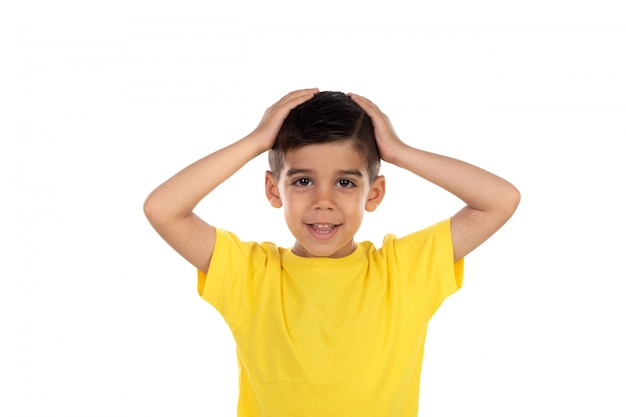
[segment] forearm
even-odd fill
[[[376,105],[366,98],[356,95],[351,96],[368,114],[372,120],[376,136],[376,140],[380,155],[383,160],[408,170],[430,182],[450,192],[465,202],[466,206],[452,216],[450,224],[455,260],[461,259],[481,244],[500,228],[514,213],[520,201],[520,192],[507,181],[483,169],[453,158],[416,149],[402,142],[396,134],[389,120]]]
[[[145,204],[145,209],[148,216],[153,218],[180,218],[188,216],[192,212],[199,202],[223,182],[230,177],[248,162],[264,151],[252,135],[250,135],[197,161],[185,168],[156,188],[149,196]]]
[[[445,156],[417,149],[405,144],[387,161],[408,170],[430,182],[450,192],[459,198],[472,208],[482,211],[488,211],[497,209],[513,200],[519,199],[518,193],[515,187],[507,181],[483,169],[460,160]]]

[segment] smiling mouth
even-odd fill
[[[339,226],[339,225],[327,223],[313,223],[311,224],[307,224],[308,227],[312,229],[315,233],[320,234],[330,234],[335,228]]]

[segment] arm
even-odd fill
[[[505,180],[480,168],[459,160],[413,148],[399,139],[386,115],[368,99],[352,94],[352,98],[371,117],[381,158],[385,161],[406,169],[452,193],[467,204],[451,218],[451,230],[455,261],[464,257],[494,234],[513,214],[520,202],[520,193],[514,186]]]
[[[285,96],[266,111],[258,127],[244,138],[197,161],[176,174],[159,186],[149,195],[144,204],[144,212],[150,223],[164,240],[181,255],[198,269],[207,273],[215,243],[216,235],[215,228],[201,219],[193,211],[197,204],[220,184],[231,176],[252,159],[271,148],[283,122],[291,109],[313,97],[318,89],[297,90]]]

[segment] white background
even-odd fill
[[[521,189],[523,200],[515,216],[490,240],[466,258],[465,288],[446,301],[431,323],[424,361],[419,416],[626,416],[626,359],[623,255],[625,226],[623,209],[626,124],[626,7],[621,0],[589,0],[310,2],[146,0],[72,1],[0,1],[0,240],[0,415],[9,417],[78,416],[235,416],[237,393],[237,372],[233,342],[221,317],[196,294],[195,271],[157,236],[143,216],[142,202],[153,188],[189,163],[243,136],[255,127],[266,108],[290,90],[308,87],[359,93],[373,100],[388,114],[401,138],[414,146],[464,159],[505,177]],[[198,207],[199,215],[246,238],[292,244],[280,211],[271,209],[263,195],[264,156],[246,166]],[[386,231],[401,235],[451,215],[462,206],[457,199],[418,178],[385,164],[389,193],[378,211],[368,215],[358,237],[379,243]]]

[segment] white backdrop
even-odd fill
[[[0,1],[0,220],[2,249],[0,267],[0,415],[9,417],[170,415],[175,416],[235,416],[237,393],[237,372],[233,342],[221,317],[196,294],[195,270],[164,243],[150,227],[141,210],[144,199],[153,188],[187,164],[242,137],[256,126],[266,108],[290,90],[308,87],[359,93],[375,101],[390,117],[400,137],[411,145],[473,162],[513,182],[522,191],[522,203],[512,220],[483,246],[467,257],[464,288],[445,302],[431,323],[422,373],[421,416],[625,416],[626,364],[623,252],[626,228],[622,208],[626,173],[623,143],[626,138],[626,6],[621,0],[387,1],[383,2],[161,1],[134,0],[84,1]],[[292,244],[280,211],[271,209],[263,195],[264,156],[246,166],[198,207],[199,214],[245,238]],[[379,211],[368,215],[358,237],[379,243],[386,232],[405,234],[455,213],[461,202],[422,180],[385,164],[389,192]]]

